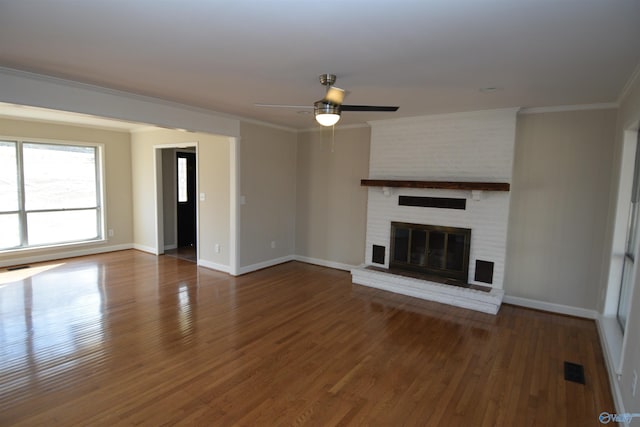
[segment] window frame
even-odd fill
[[[616,309],[616,318],[624,336],[627,329],[627,325],[630,314],[631,304],[635,279],[636,263],[639,249],[638,244],[638,240],[640,240],[640,138],[640,130],[636,130],[635,156],[632,180],[632,187],[625,240],[625,246],[623,258],[618,301]]]
[[[0,254],[5,253],[78,245],[101,242],[105,242],[106,219],[104,161],[104,144],[91,142],[22,137],[0,135],[0,141],[14,143],[16,151],[16,165],[18,192],[18,211],[1,211],[0,215],[17,214],[20,230],[20,242],[18,246],[0,249]],[[36,144],[60,146],[70,146],[84,148],[93,148],[95,152],[95,165],[96,205],[92,207],[48,209],[38,209],[26,210],[24,168],[24,153],[23,144]],[[74,212],[87,210],[96,211],[96,237],[87,239],[28,245],[28,230],[27,217],[28,213],[51,212]]]

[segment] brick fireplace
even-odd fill
[[[364,265],[351,271],[355,283],[495,314],[498,310],[502,300],[510,194],[517,109],[504,109],[371,122],[372,132],[369,177],[361,182],[368,187],[367,227]],[[444,230],[469,230],[464,270],[456,275],[446,271],[446,257],[437,257],[458,244],[459,237],[450,237]],[[415,251],[413,263],[410,254],[398,253],[394,245],[398,237],[393,224],[411,224],[416,231],[401,231],[400,240],[406,239],[407,251]],[[428,267],[430,255],[433,277],[398,274],[397,266],[413,270],[422,265]],[[429,234],[429,226],[440,230]]]

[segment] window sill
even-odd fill
[[[19,254],[26,254],[35,253],[59,249],[78,248],[97,245],[107,242],[107,239],[101,238],[100,239],[88,240],[78,242],[74,242],[55,244],[39,246],[28,247],[22,248],[16,248],[4,250],[0,250],[0,256],[6,255]]]

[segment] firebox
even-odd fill
[[[391,222],[390,260],[389,267],[395,269],[407,270],[459,281],[466,283],[468,278],[469,253],[471,233],[471,229],[396,222]]]

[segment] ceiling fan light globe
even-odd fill
[[[323,126],[332,126],[338,122],[340,118],[340,114],[326,113],[319,113],[321,114],[316,114],[315,118],[318,123]]]

